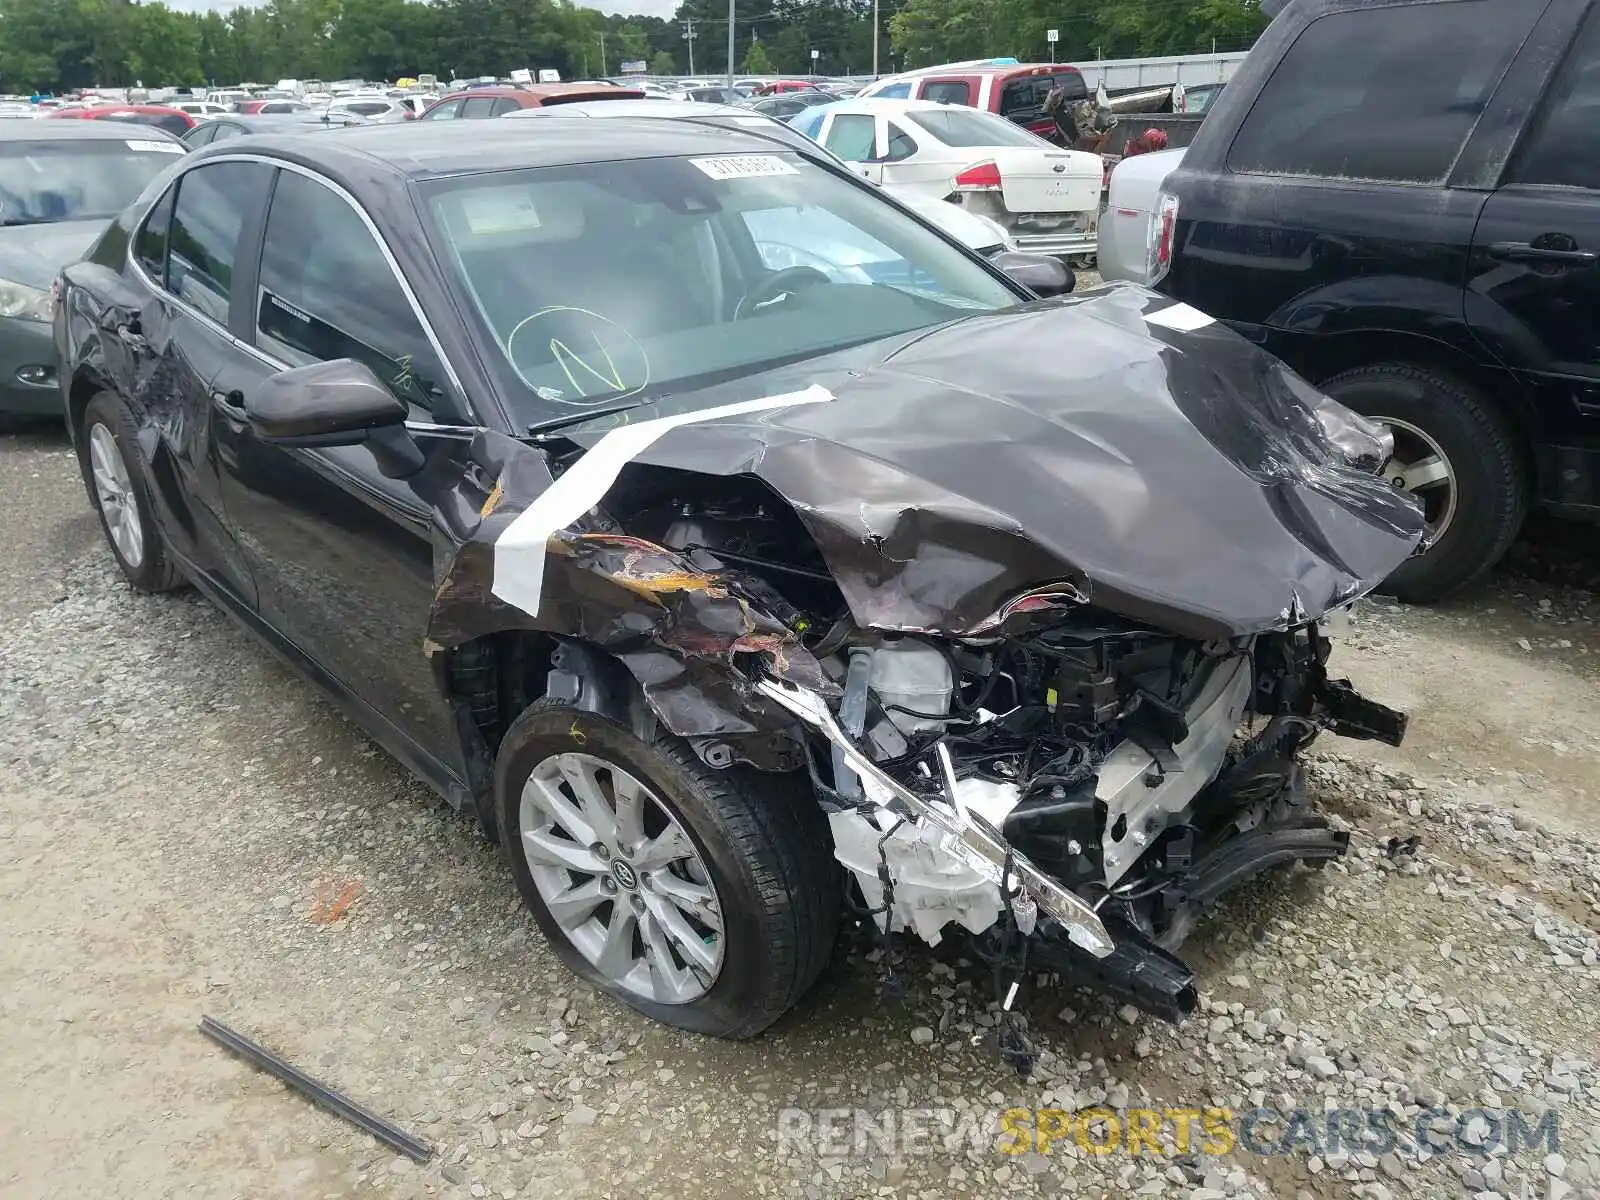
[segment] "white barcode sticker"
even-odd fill
[[[740,155],[690,159],[693,165],[709,177],[718,180],[767,177],[799,174],[798,169],[778,156],[770,155]]]
[[[129,149],[139,152],[149,152],[168,153],[182,155],[185,151],[185,147],[175,143],[152,140],[136,140],[128,139],[126,143]]]

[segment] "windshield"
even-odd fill
[[[423,186],[431,240],[449,268],[484,339],[517,419],[527,426],[577,415],[588,407],[661,398],[877,339],[1017,304],[1019,296],[972,258],[862,187],[789,153],[628,160],[467,176]]]
[[[966,108],[951,108],[941,111],[917,110],[906,112],[902,116],[925,130],[933,137],[947,146],[960,147],[1016,146],[1040,149],[1045,145],[1042,140],[1004,118]]]
[[[171,141],[134,138],[125,139],[44,141],[28,140],[0,142],[0,226],[103,218],[110,219],[136,198],[151,179],[184,152],[184,147]]]

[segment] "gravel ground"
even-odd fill
[[[571,980],[541,943],[492,847],[210,606],[191,594],[142,599],[118,582],[60,438],[0,438],[0,479],[10,514],[0,533],[0,909],[0,1077],[0,1193],[9,1196],[684,1196],[1080,1196],[1267,1197],[1600,1197],[1600,639],[1596,531],[1538,527],[1494,579],[1441,609],[1367,606],[1338,655],[1362,686],[1415,710],[1414,738],[1396,752],[1329,740],[1314,763],[1314,788],[1352,832],[1354,854],[1322,871],[1274,876],[1237,895],[1185,948],[1200,973],[1205,1013],[1176,1029],[1064,987],[1025,988],[1021,1003],[1043,1057],[1027,1083],[997,1062],[983,1035],[993,1021],[988,981],[951,955],[907,946],[905,997],[883,1001],[872,941],[852,936],[804,1006],[755,1044],[713,1043],[659,1028]],[[1380,1153],[1301,1138],[1292,1154],[1203,1153],[1087,1153],[1067,1139],[1030,1153],[990,1123],[1004,1109],[1093,1108],[1387,1109],[1401,1135]],[[201,1011],[217,1015],[440,1147],[429,1166],[414,1166],[233,1060],[194,1032]],[[1557,1114],[1559,1146],[1480,1153],[1416,1124],[1423,1109],[1474,1143],[1501,1110]],[[799,1135],[834,1108],[897,1113],[902,1137],[853,1147]],[[905,1110],[933,1110],[978,1136],[913,1140]],[[1419,847],[1392,854],[1390,838],[1414,836]],[[1258,1136],[1280,1144],[1282,1121]]]

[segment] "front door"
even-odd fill
[[[313,448],[271,446],[246,431],[222,478],[227,510],[260,587],[261,607],[271,625],[400,737],[384,737],[391,750],[437,780],[439,766],[458,779],[465,778],[452,712],[441,695],[423,647],[435,586],[431,503],[405,481],[385,478],[366,446]],[[457,418],[461,410],[438,389],[443,370],[382,247],[351,201],[313,177],[284,167],[272,188],[251,310],[250,338],[259,354],[251,380],[241,386],[245,394],[280,369],[345,357],[364,361],[411,407],[416,425]],[[421,428],[417,435],[429,459],[428,478],[450,473],[452,461],[465,462],[465,437]]]

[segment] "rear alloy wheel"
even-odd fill
[[[88,493],[100,518],[103,531],[124,576],[136,590],[160,593],[183,585],[183,577],[167,558],[164,544],[154,522],[148,479],[125,405],[113,394],[103,393],[93,399],[85,411],[79,444],[81,469]]]
[[[525,711],[506,734],[497,756],[495,790],[501,841],[519,891],[558,956],[575,973],[653,1018],[680,1028],[729,1038],[753,1037],[799,1000],[824,966],[836,932],[842,888],[824,817],[803,780],[734,768],[719,771],[706,766],[682,740],[661,733],[648,742],[614,720],[543,700]]]
[[[1402,363],[1385,363],[1347,371],[1323,382],[1321,390],[1393,432],[1396,452],[1379,473],[1394,487],[1412,494],[1422,506],[1431,548],[1398,568],[1380,589],[1406,601],[1424,603],[1440,599],[1486,572],[1502,557],[1520,529],[1527,507],[1527,484],[1514,430],[1491,400],[1471,386],[1443,372]]]

